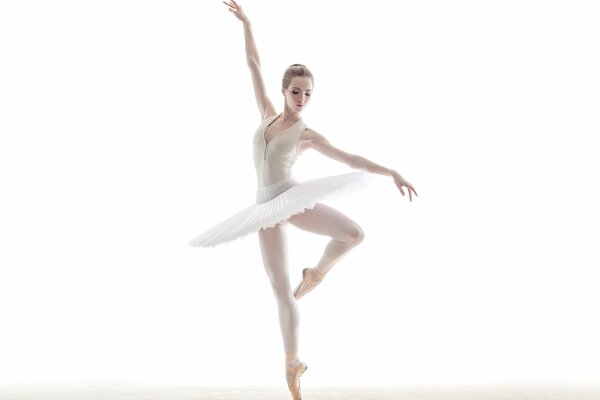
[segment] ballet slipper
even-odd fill
[[[293,400],[301,400],[300,376],[307,370],[307,365],[299,360],[297,359],[286,363],[286,380],[290,391],[292,395]]]
[[[302,273],[303,277],[301,282],[296,288],[293,293],[297,301],[316,287],[323,279],[326,274],[315,268],[305,268]]]

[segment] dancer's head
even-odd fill
[[[285,97],[286,105],[291,109],[298,112],[303,110],[310,98],[314,84],[314,79],[312,74],[308,68],[301,64],[294,64],[287,68],[283,76],[282,83],[282,93]]]

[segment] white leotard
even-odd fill
[[[301,134],[307,127],[301,119],[267,142],[265,138],[266,128],[282,115],[278,114],[265,119],[257,129],[253,139],[254,161],[257,177],[258,187],[266,187],[291,178],[292,167],[298,155],[298,148],[299,138]]]

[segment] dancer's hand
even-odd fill
[[[405,194],[403,187],[406,187],[408,192],[410,201],[412,202],[412,193],[414,193],[417,197],[418,195],[413,186],[401,176],[398,172],[394,171],[392,175],[394,182],[399,189],[402,195],[404,196]]]
[[[229,11],[230,11],[241,21],[245,24],[249,24],[249,20],[242,9],[241,5],[239,5],[236,1],[232,0],[229,1],[231,2],[227,2],[223,1],[223,3],[229,7]]]

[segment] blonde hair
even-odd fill
[[[311,81],[314,87],[314,78],[311,72],[305,65],[301,64],[293,64],[287,68],[284,73],[282,81],[282,87],[287,89],[289,86],[292,78],[300,76],[301,77],[308,77]]]

